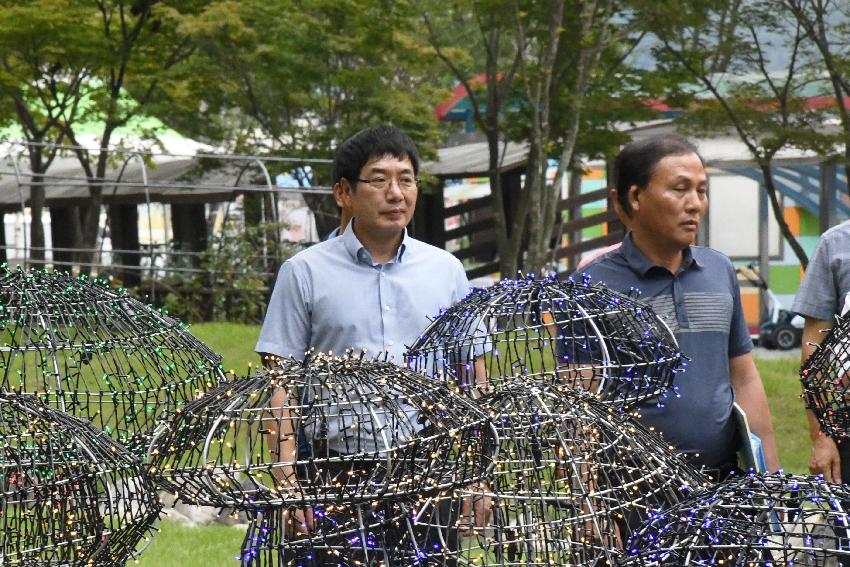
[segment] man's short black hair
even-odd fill
[[[338,183],[343,177],[355,185],[362,168],[370,159],[391,156],[400,160],[409,159],[413,167],[414,175],[418,174],[419,168],[419,156],[417,148],[409,136],[400,129],[391,125],[376,125],[360,131],[346,140],[338,147],[334,158],[332,176],[333,184]]]
[[[617,199],[626,215],[631,218],[632,212],[628,198],[629,190],[632,186],[646,187],[650,181],[656,165],[661,160],[666,157],[694,153],[705,164],[695,145],[683,137],[675,134],[664,134],[631,142],[622,148],[614,160],[613,182],[617,192]]]

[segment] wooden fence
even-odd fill
[[[445,208],[442,190],[423,195],[418,208],[413,232],[420,238],[438,247],[447,249],[467,265],[467,274],[470,279],[497,272],[499,268],[492,200],[491,196],[474,199]],[[625,231],[611,204],[608,189],[604,188],[590,192],[583,193],[560,200],[558,204],[559,218],[551,236],[555,249],[554,258],[559,261],[566,260],[566,270],[561,272],[565,277],[572,272],[583,253],[614,244],[621,241]],[[606,209],[602,212],[582,217],[582,206],[601,200],[606,201]],[[582,230],[602,226],[602,236],[582,239]],[[456,218],[458,227],[445,229],[448,220]]]

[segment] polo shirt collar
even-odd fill
[[[362,261],[373,264],[370,254],[363,244],[360,242],[355,233],[353,227],[355,219],[352,219],[341,236],[344,247],[348,253],[355,262]],[[393,262],[401,262],[408,248],[409,241],[410,237],[407,232],[406,228],[403,229],[403,237]]]
[[[656,266],[634,243],[631,231],[629,231],[623,240],[621,247],[622,253],[628,264],[635,272],[644,277],[650,270]],[[694,267],[702,268],[703,264],[700,258],[701,250],[697,247],[689,246],[683,250],[683,260],[679,271],[682,272]]]

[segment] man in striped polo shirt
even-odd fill
[[[582,272],[618,291],[640,290],[641,296],[672,329],[683,353],[691,359],[685,372],[677,376],[678,396],[669,396],[662,405],[650,402],[640,408],[643,422],[661,432],[667,441],[698,464],[714,470],[718,477],[725,476],[736,467],[736,452],[740,444],[733,412],[733,402],[737,402],[747,414],[752,431],[761,438],[768,470],[779,469],[775,440],[766,395],[751,354],[752,344],[742,312],[740,292],[734,267],[726,256],[712,249],[693,245],[701,219],[707,209],[707,178],[703,161],[692,144],[679,136],[663,135],[630,143],[622,149],[615,162],[615,188],[611,192],[629,219],[630,231],[619,248],[594,259]]]

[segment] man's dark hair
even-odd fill
[[[624,147],[616,157],[614,163],[613,180],[617,193],[617,199],[625,214],[630,218],[632,213],[628,198],[629,189],[635,185],[641,188],[646,187],[650,181],[656,165],[661,160],[666,157],[694,153],[704,162],[695,145],[683,137],[675,134],[664,134],[631,142]]]
[[[417,148],[409,136],[397,127],[389,125],[377,125],[360,131],[346,140],[338,147],[334,158],[332,176],[333,184],[338,183],[343,177],[355,186],[362,168],[370,159],[391,156],[400,160],[409,159],[413,167],[414,175],[418,174],[419,168],[419,157]]]

